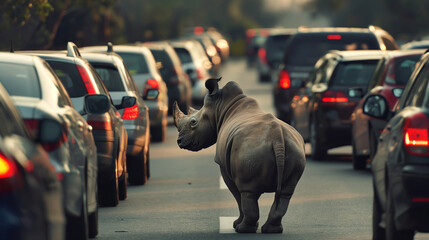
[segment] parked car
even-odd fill
[[[428,49],[429,47],[429,40],[421,40],[419,41],[411,41],[406,43],[402,45],[401,44],[401,49],[405,50],[408,49]]]
[[[267,30],[268,32],[265,40],[258,50],[257,55],[257,59],[256,64],[260,82],[271,82],[273,73],[279,66],[283,59],[283,56],[289,39],[296,31],[296,29],[276,28]]]
[[[373,213],[373,239],[414,239],[415,231],[429,232],[429,135],[429,91],[428,87],[429,79],[429,54],[425,53],[417,64],[398,102],[391,112],[389,108],[389,102],[384,96],[377,94],[369,95],[361,110],[372,117],[388,121],[386,126],[380,136],[376,153],[371,164],[371,169],[373,177],[374,196]]]
[[[396,51],[387,51],[381,59],[369,84],[367,94],[360,100],[351,116],[352,126],[352,160],[354,169],[365,169],[368,161],[372,158],[375,153],[379,136],[384,127],[387,122],[379,119],[372,118],[361,111],[363,104],[369,94],[379,94],[385,97],[388,101],[390,110],[392,111],[401,94],[410,76],[414,69],[416,63],[420,58],[425,50],[398,50]]]
[[[37,55],[47,61],[53,69],[69,94],[74,107],[85,119],[87,123],[91,125],[97,151],[98,175],[97,183],[98,189],[98,203],[102,206],[116,206],[119,202],[127,197],[126,160],[127,138],[127,133],[119,112],[111,100],[111,107],[106,113],[96,114],[88,114],[84,109],[84,100],[86,95],[101,94],[111,97],[100,77],[90,63],[82,58],[76,45],[69,43],[67,51],[50,51],[28,52],[27,54]]]
[[[116,45],[111,47],[114,52],[121,56],[126,65],[127,68],[132,77],[137,88],[141,93],[143,98],[146,98],[148,92],[151,88],[159,92],[157,99],[146,99],[145,103],[149,109],[151,141],[156,142],[161,142],[165,140],[167,128],[167,121],[169,98],[167,85],[160,74],[158,70],[157,64],[150,50],[146,47],[141,45],[137,46],[125,45]],[[105,52],[110,51],[108,46],[90,46],[82,48],[82,52]]]
[[[180,60],[170,43],[162,41],[164,42],[148,42],[143,45],[148,47],[152,53],[159,67],[160,74],[167,85],[168,91],[169,107],[167,112],[171,115],[172,113],[173,105],[174,101],[177,101],[181,109],[188,109],[188,106],[191,106],[192,102],[192,87],[191,82],[189,78],[183,70]]]
[[[207,71],[208,67],[206,66],[211,66],[211,64],[204,52],[200,44],[192,40],[186,41],[176,41],[171,43],[173,47],[180,59],[183,69],[188,75],[191,81],[192,85],[192,103],[199,106],[202,106],[207,90],[205,86],[205,81],[211,77],[211,74]]]
[[[54,168],[47,153],[41,146],[60,141],[62,135],[52,130],[61,128],[60,124],[49,119],[40,120],[38,135],[33,138],[28,131],[17,109],[13,104],[12,100],[1,84],[0,85],[0,121],[0,166],[0,236],[4,239],[11,239],[22,240],[27,239],[48,240],[62,240],[65,236],[65,218],[63,208],[62,189]]]
[[[293,97],[296,93],[308,80],[309,74],[313,68],[317,60],[329,50],[393,50],[398,48],[392,36],[382,29],[372,26],[368,28],[312,28],[300,27],[290,40],[287,45],[282,63],[275,74],[278,80],[274,82],[273,93],[274,100],[274,105],[277,117],[285,122],[290,123],[291,117],[291,109],[290,105]]]
[[[305,140],[310,141],[311,147],[311,157],[316,160],[324,160],[327,155],[327,150],[332,148],[351,144],[351,124],[350,117],[357,103],[364,95],[379,60],[382,58],[384,51],[331,51],[318,60],[311,74],[309,82],[298,93],[292,100],[292,124],[301,134]]]
[[[108,53],[83,53],[82,55],[95,69],[102,79],[104,84],[107,88],[115,105],[120,105],[126,97],[135,98],[135,104],[127,108],[119,110],[128,136],[127,158],[127,166],[128,180],[130,184],[139,185],[145,184],[149,177],[150,172],[149,165],[150,157],[149,153],[150,145],[150,130],[149,111],[143,99],[148,97],[143,96],[137,88],[133,80],[129,74],[124,62],[118,54],[114,53],[112,48]],[[158,90],[151,89],[148,93],[152,99],[158,95]]]
[[[198,41],[205,51],[206,54],[212,65],[211,71],[210,73],[214,75],[218,75],[221,66],[222,60],[221,56],[219,54],[215,45],[212,41],[210,37],[202,34],[203,35],[196,35],[190,38],[189,39]]]
[[[43,133],[38,132],[42,120],[47,119],[58,122],[63,126],[56,131],[62,132],[60,140],[43,146],[49,154],[50,159],[62,184],[64,204],[64,210],[66,218],[66,233],[67,239],[88,239],[88,230],[93,238],[98,233],[97,176],[97,166],[96,149],[91,132],[92,128],[74,108],[69,96],[63,85],[49,65],[39,57],[10,53],[0,53],[0,81],[11,96],[29,130],[36,136]]]
[[[222,61],[224,61],[229,58],[230,53],[230,49],[228,41],[226,39],[220,32],[213,28],[209,28],[204,34],[208,36],[210,36],[209,37],[216,49],[220,57],[221,57]]]

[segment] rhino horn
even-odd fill
[[[188,109],[188,115],[192,114],[198,111],[198,110],[195,109],[189,106]]]
[[[205,85],[206,87],[209,91],[209,95],[214,95],[218,92],[219,88],[218,83],[221,79],[221,77],[217,79],[212,78],[207,80],[206,79]]]
[[[176,127],[178,126],[178,122],[181,118],[185,116],[185,115],[180,109],[178,106],[177,102],[176,100],[173,104],[173,113],[174,123]]]

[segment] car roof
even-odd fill
[[[367,28],[343,27],[299,27],[297,31],[297,34],[316,33],[331,33],[329,32],[336,33],[368,33],[373,32],[369,29],[371,28]]]
[[[386,51],[385,55],[387,59],[388,58],[396,58],[405,56],[416,55],[421,55],[427,50],[425,49],[406,49],[402,50],[396,50]]]
[[[95,52],[97,53],[89,52],[82,52],[82,57],[89,61],[90,62],[95,61],[101,63],[110,63],[112,64],[119,63],[123,60],[122,59],[118,54],[109,52]]]
[[[0,61],[5,62],[13,63],[17,64],[34,65],[35,61],[38,61],[40,58],[36,56],[23,55],[15,53],[4,52],[0,52]]]
[[[346,51],[332,50],[327,53],[327,55],[328,55],[332,54],[334,58],[335,57],[339,58],[339,60],[344,61],[349,61],[368,60],[376,60],[380,59],[385,55],[385,51],[379,50],[350,50]]]

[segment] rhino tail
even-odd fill
[[[279,194],[281,193],[284,170],[285,164],[285,145],[283,136],[282,129],[279,129],[278,134],[277,133],[278,138],[273,144],[273,150],[274,152],[277,169],[277,186],[276,193]]]

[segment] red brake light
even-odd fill
[[[3,179],[13,177],[16,173],[17,170],[16,167],[15,163],[1,154],[0,155],[0,179]]]
[[[111,119],[109,115],[89,115],[88,118],[87,123],[92,126],[93,130],[105,130],[109,131],[112,130],[111,123]]]
[[[154,89],[159,90],[159,82],[154,79],[148,79],[146,82],[145,88],[144,90],[144,94],[147,94],[147,91],[150,89]]]
[[[61,137],[60,140],[54,143],[42,143],[42,147],[48,152],[52,151],[56,149],[61,146],[61,145],[67,141],[67,134],[64,132],[63,132]]]
[[[96,94],[96,93],[95,89],[87,72],[85,68],[79,65],[76,65],[82,79],[87,90],[88,94],[93,95],[91,94]]]
[[[138,118],[139,112],[139,110],[137,104],[134,105],[134,106],[127,108],[125,108],[125,110],[123,114],[122,119],[134,119]]]
[[[284,89],[288,89],[291,85],[290,77],[288,71],[284,70],[282,70],[279,75],[279,84],[280,88]]]
[[[203,76],[200,69],[196,69],[197,77],[199,80],[203,80]]]
[[[258,55],[262,63],[267,63],[266,52],[267,51],[263,48],[259,48],[258,51]]]
[[[341,40],[342,38],[342,36],[338,34],[329,34],[328,36],[327,34],[327,39],[330,40]]]
[[[408,153],[412,154],[421,155],[429,155],[429,134],[428,136],[429,121],[426,115],[422,113],[417,113],[417,114],[407,117],[404,124],[403,134],[405,147]]]
[[[344,92],[330,91],[326,91],[325,93],[324,91],[322,98],[322,102],[329,103],[341,103],[348,102],[348,99]]]

